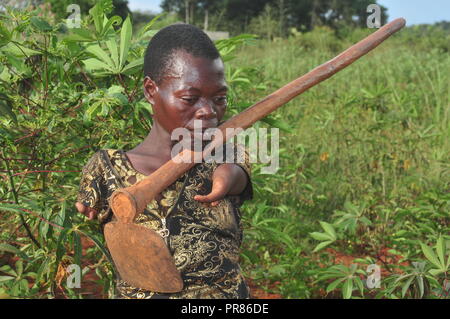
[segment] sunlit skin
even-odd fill
[[[216,127],[225,114],[227,103],[226,99],[227,89],[224,72],[224,66],[221,59],[212,60],[205,58],[195,57],[183,51],[176,51],[166,75],[159,85],[149,77],[145,77],[143,86],[146,99],[153,107],[153,125],[147,137],[138,146],[125,153],[136,171],[148,176],[171,159],[171,153],[172,147],[175,142],[171,140],[171,134],[174,129],[183,127],[190,130],[194,130],[194,120],[200,120],[203,128]],[[215,206],[227,195],[236,195],[241,193],[245,188],[248,182],[247,175],[239,165],[229,163],[218,165],[212,176],[213,183],[211,192],[206,195],[197,195],[193,198],[199,202],[210,203]],[[76,207],[79,212],[85,215],[90,219],[94,219],[98,215],[96,211],[77,202]]]

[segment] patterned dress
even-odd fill
[[[242,240],[241,214],[239,208],[245,200],[252,198],[253,192],[250,177],[250,167],[247,153],[243,150],[244,158],[243,163],[237,163],[247,173],[249,181],[244,191],[239,196],[227,196],[215,207],[197,201],[192,198],[198,194],[205,195],[211,191],[213,171],[219,164],[214,161],[197,164],[161,193],[162,200],[152,200],[145,211],[137,217],[136,223],[160,232],[164,229],[168,229],[167,245],[182,276],[184,287],[181,292],[170,294],[157,293],[132,286],[117,278],[117,294],[119,298],[136,298],[140,299],[155,298],[249,298],[249,291],[241,272],[239,264],[239,250]],[[102,226],[115,219],[107,200],[116,189],[130,186],[143,179],[144,175],[135,170],[124,151],[108,149],[99,151],[93,155],[83,169],[77,200],[86,206],[94,208],[98,211],[98,218]]]

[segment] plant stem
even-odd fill
[[[5,167],[7,171],[9,178],[10,185],[12,194],[13,194],[14,200],[16,204],[19,204],[18,194],[17,193],[14,184],[13,176],[12,174],[7,160],[4,159],[5,157],[2,149],[2,159],[3,159],[5,163]],[[24,215],[19,215],[22,223],[28,235],[35,245],[39,248],[41,248],[40,244],[39,243],[33,235],[30,229],[23,216]]]

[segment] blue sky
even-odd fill
[[[404,17],[409,25],[427,23],[432,23],[444,20],[450,21],[450,0],[379,0],[378,3],[388,8],[389,20],[400,17]]]
[[[145,11],[148,10],[155,12],[160,12],[161,10],[160,6],[161,0],[128,0],[128,6],[132,11],[137,10]]]
[[[379,0],[378,3],[388,7],[389,18],[390,20],[398,17],[403,17],[407,20],[407,24],[409,25],[425,23],[432,23],[444,20],[450,21],[450,0]],[[154,12],[160,12],[161,8],[159,6],[162,0],[128,0],[130,10],[150,10]]]

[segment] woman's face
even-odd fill
[[[191,131],[194,131],[194,120],[200,121],[203,130],[213,127],[216,127],[224,115],[227,104],[227,87],[224,74],[224,65],[220,58],[213,60],[199,57],[195,57],[190,54],[183,51],[176,51],[159,86],[147,76],[144,80],[144,91],[147,99],[153,106],[154,118],[170,135],[175,128],[185,128]]]

